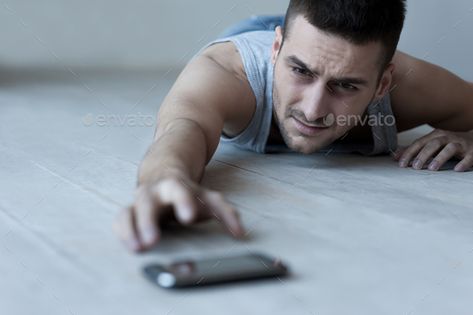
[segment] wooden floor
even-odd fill
[[[124,249],[112,232],[112,222],[118,210],[132,200],[137,166],[152,138],[154,117],[161,100],[175,78],[175,73],[132,72],[101,72],[88,70],[24,71],[3,69],[0,81],[0,306],[1,314],[141,314],[315,314],[319,315],[362,314],[470,314],[473,307],[473,173],[456,173],[451,170],[435,172],[400,169],[389,156],[368,158],[356,155],[316,154],[309,156],[290,154],[259,155],[222,146],[208,168],[204,185],[225,192],[228,199],[238,207],[251,237],[247,242],[234,242],[212,223],[168,234],[157,249],[145,255],[132,255]],[[167,291],[154,287],[143,278],[139,270],[146,262],[167,262],[176,258],[245,253],[250,250],[262,251],[283,259],[291,268],[293,276],[287,279],[183,291]],[[401,143],[406,144],[429,130],[422,128],[401,136]]]

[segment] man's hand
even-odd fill
[[[454,170],[460,172],[469,170],[473,165],[473,132],[454,132],[437,129],[429,134],[417,140],[406,148],[397,150],[394,154],[394,158],[399,161],[399,166],[404,168],[409,166],[412,160],[412,167],[419,170],[425,167],[432,171],[438,171],[442,165],[452,158],[455,157],[462,160],[455,166]],[[431,158],[432,160],[428,165],[426,164]]]
[[[203,188],[185,176],[169,175],[151,184],[142,184],[137,188],[134,204],[122,210],[115,223],[115,231],[128,248],[133,251],[142,251],[150,249],[157,244],[160,238],[162,224],[173,219],[183,225],[188,225],[205,219],[214,218],[220,222],[233,237],[238,238],[244,236],[244,231],[235,208],[228,204],[220,193]]]

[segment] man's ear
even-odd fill
[[[375,97],[377,100],[382,98],[390,91],[393,80],[393,74],[395,67],[394,63],[390,63],[384,71],[380,80]]]
[[[282,43],[283,39],[282,30],[281,26],[277,26],[275,30],[275,38],[272,47],[272,55],[271,60],[273,65],[275,64],[281,48],[282,48]]]

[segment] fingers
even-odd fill
[[[455,168],[456,171],[465,171],[472,167],[473,162],[472,159],[471,154],[464,154],[463,146],[459,143],[451,142],[445,137],[439,136],[422,145],[422,142],[415,142],[401,153],[400,150],[396,151],[393,156],[395,159],[398,158],[400,167],[408,167],[412,161],[413,169],[421,170],[432,156],[435,156],[428,165],[428,169],[432,171],[437,171],[447,162],[452,158],[459,155],[464,156],[464,158]]]
[[[393,153],[394,159],[399,161],[399,166],[404,168],[409,166],[411,162],[414,169],[423,169],[425,165],[431,157],[436,156],[429,164],[427,169],[434,171],[438,170],[448,161],[453,157],[459,157],[464,159],[455,166],[455,171],[463,171],[467,170],[473,166],[472,158],[473,134],[470,132],[454,132],[437,129],[429,134],[417,140],[405,149],[399,149]]]
[[[441,140],[445,140],[446,137],[442,136],[438,131],[434,131],[429,134],[422,137],[417,140],[410,145],[406,148],[396,151],[395,157],[399,162],[399,167],[405,168],[409,166],[411,162],[414,158],[422,149],[427,143],[433,139],[438,138],[443,138]]]
[[[198,209],[196,205],[194,193],[199,193],[193,191],[197,190],[182,181],[176,180],[167,180],[158,185],[155,186],[155,191],[163,203],[174,206],[174,213],[177,220],[184,225],[188,225],[194,222],[198,216]]]
[[[460,148],[458,144],[452,143],[450,143],[445,146],[431,162],[428,167],[430,171],[438,171],[444,164],[458,153]]]
[[[206,210],[211,212],[215,219],[221,223],[232,236],[236,238],[240,238],[245,235],[245,231],[242,224],[238,213],[235,208],[228,203],[226,201],[220,193],[215,192],[207,192],[204,196],[203,202],[205,202]]]
[[[404,168],[408,167],[412,159],[419,153],[423,146],[423,144],[419,142],[414,142],[410,147],[406,148],[399,159],[399,166],[403,168]]]
[[[114,224],[114,229],[116,233],[120,239],[130,251],[139,251],[141,248],[140,242],[136,231],[136,227],[134,215],[134,210],[132,206],[123,209],[118,216]]]
[[[160,223],[167,218],[166,214],[172,214],[169,210],[173,209],[174,216],[178,222],[184,225],[188,225],[201,219],[210,218],[215,218],[228,230],[231,235],[237,238],[244,236],[244,231],[237,212],[234,207],[228,204],[220,193],[202,189],[191,181],[180,180],[179,178],[164,179],[153,186],[142,186],[137,188],[134,204],[120,212],[114,226],[116,232],[125,245],[132,251],[141,251],[150,249],[158,243],[161,235]]]
[[[434,151],[441,147],[439,146],[445,145],[447,141],[446,137],[438,137],[430,141],[426,138],[422,138],[414,142],[411,146],[407,148],[401,156],[399,160],[399,167],[408,167],[411,162],[413,167],[417,169],[421,169],[429,157],[425,158],[430,151],[432,156],[433,152]],[[421,157],[422,157],[423,161],[418,159],[414,159],[421,151],[426,145],[430,146],[424,153]]]
[[[463,172],[469,170],[472,166],[473,168],[473,151],[468,153],[467,153],[465,157],[455,166],[454,170],[458,172]]]
[[[445,144],[441,139],[437,138],[436,138],[427,143],[420,151],[412,163],[412,166],[414,169],[421,170],[429,159],[433,156],[440,151]],[[449,147],[447,153],[451,152],[451,147]],[[436,162],[438,161],[435,161],[433,166],[436,166]],[[449,146],[448,144],[443,151]]]
[[[135,229],[135,233],[138,243],[138,250],[149,250],[157,244],[161,235],[160,223],[159,221],[166,208],[170,206],[174,207],[175,218],[182,224],[187,225],[193,222],[197,216],[197,210],[194,204],[190,188],[188,189],[180,180],[169,179],[161,182],[151,187],[143,186],[138,188],[136,194],[134,211],[132,213],[133,217],[127,219],[136,221]]]
[[[190,224],[201,218],[213,218],[220,222],[232,236],[238,238],[243,236],[245,232],[240,220],[238,213],[235,208],[228,204],[221,193],[210,191],[203,191],[194,195],[192,193],[193,189],[181,182],[171,182],[166,185],[161,186],[160,196],[168,196],[169,199],[163,197],[163,202],[172,203],[174,206],[175,215],[180,223],[186,225]]]
[[[145,186],[144,186],[137,189],[135,201],[135,211],[134,213],[135,217],[137,234],[141,249],[145,250],[153,247],[159,241],[160,233],[158,218],[158,210],[161,206],[158,196],[153,196],[151,191]]]
[[[393,158],[397,161],[399,161],[400,158],[407,148],[408,147],[399,147],[396,151],[391,154]]]

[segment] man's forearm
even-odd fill
[[[203,175],[207,159],[207,154],[208,150],[205,135],[203,131],[196,122],[185,119],[179,119],[169,124],[166,129],[156,135],[156,139],[146,154],[140,166],[138,176],[138,184],[151,183],[167,175],[172,175],[185,176],[199,183]]]

